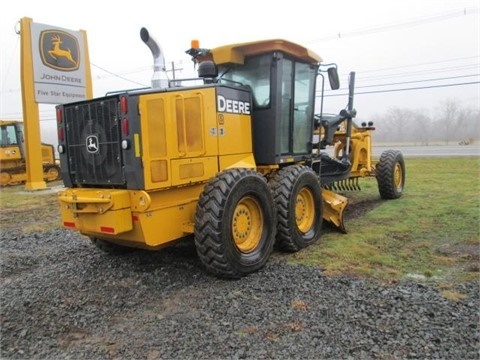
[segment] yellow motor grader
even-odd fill
[[[23,183],[27,180],[25,151],[24,147],[23,126],[23,122],[15,120],[0,120],[0,186],[16,185]],[[55,158],[54,145],[41,143],[41,147],[43,170],[43,177],[45,181],[53,181],[60,178],[60,167]]]
[[[315,147],[320,150],[321,161],[313,166],[320,172],[322,187],[327,190],[344,192],[360,190],[359,179],[367,177],[376,177],[380,195],[382,199],[397,199],[403,194],[405,179],[405,165],[402,153],[397,150],[387,150],[382,153],[379,159],[373,158],[372,143],[372,133],[375,129],[373,122],[365,122],[359,123],[355,122],[356,111],[353,107],[355,73],[351,71],[349,79],[349,99],[346,109],[341,110],[338,114],[316,114],[314,135],[320,140],[315,143]],[[328,220],[342,231],[346,232],[343,218],[334,212]],[[333,193],[324,191],[324,196],[329,196]]]
[[[261,269],[268,260],[275,244],[288,251],[298,251],[317,241],[321,235],[323,218],[344,230],[343,213],[348,199],[328,189],[331,184],[348,179],[354,174],[372,174],[384,167],[386,176],[377,177],[385,197],[394,198],[402,195],[405,175],[402,154],[392,163],[375,167],[367,162],[367,172],[352,167],[368,159],[355,159],[356,130],[352,131],[353,108],[348,108],[336,116],[314,115],[318,79],[322,81],[322,101],[324,78],[326,73],[333,89],[339,88],[336,67],[320,68],[322,59],[310,49],[283,39],[266,40],[228,45],[211,49],[202,49],[195,40],[187,51],[197,68],[198,78],[168,81],[162,49],[143,27],[139,34],[153,54],[154,70],[151,88],[114,92],[100,98],[57,106],[57,121],[61,172],[66,189],[59,193],[63,226],[86,235],[99,248],[112,253],[125,252],[132,248],[158,249],[186,237],[193,238],[199,258],[207,270],[221,277],[237,278]],[[337,145],[337,155],[329,156],[322,148]],[[345,132],[339,128],[346,123]]]

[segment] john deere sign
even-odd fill
[[[40,35],[39,48],[43,64],[50,68],[62,71],[71,71],[79,69],[80,59],[80,51],[77,38],[66,32],[58,30],[44,30]]]
[[[37,103],[51,103],[56,104],[87,99],[85,68],[86,66],[85,62],[82,58],[82,52],[85,46],[82,32],[61,29],[41,24],[31,23],[32,52],[35,90],[35,99]]]

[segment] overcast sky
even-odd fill
[[[145,26],[163,49],[167,63],[183,69],[176,77],[191,76],[194,67],[185,51],[189,48],[191,39],[199,39],[201,47],[210,48],[232,43],[272,38],[281,38],[300,43],[321,55],[326,63],[335,62],[339,65],[342,87],[346,88],[349,71],[356,71],[357,94],[354,101],[359,118],[366,119],[386,112],[393,107],[423,109],[432,117],[441,103],[447,99],[457,99],[462,106],[480,109],[480,0],[348,0],[324,1],[301,0],[287,1],[246,0],[235,2],[218,0],[184,1],[144,1],[128,2],[103,0],[63,3],[56,0],[17,0],[2,8],[0,15],[0,42],[1,46],[0,73],[0,119],[22,119],[20,75],[20,38],[15,32],[19,20],[24,17],[32,18],[33,22],[74,30],[86,30],[92,67],[94,96],[102,96],[104,92],[150,85],[153,61],[151,53],[139,36],[140,28]],[[53,105],[40,105],[42,135],[55,126]],[[327,97],[326,110],[337,112],[346,105],[347,96]],[[413,90],[391,91],[412,88],[428,88]],[[346,93],[340,90],[329,95]]]

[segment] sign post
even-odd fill
[[[35,102],[32,59],[31,52],[32,47],[30,33],[31,18],[23,18],[21,21],[21,71],[22,99],[25,139],[26,163],[27,179],[25,188],[28,190],[34,190],[46,188],[46,184],[43,178],[43,171],[41,151],[41,144],[38,106]]]

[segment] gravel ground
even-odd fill
[[[383,284],[350,278],[328,278],[318,269],[286,264],[287,256],[276,252],[264,270],[239,280],[221,280],[206,274],[202,268],[191,243],[183,244],[154,253],[141,251],[121,257],[104,254],[76,233],[64,229],[27,235],[5,230],[0,235],[1,257],[1,359],[377,359],[429,358],[454,359],[480,359],[479,306],[479,283],[460,284],[453,290],[466,296],[456,301],[445,298],[435,285],[410,282]]]

